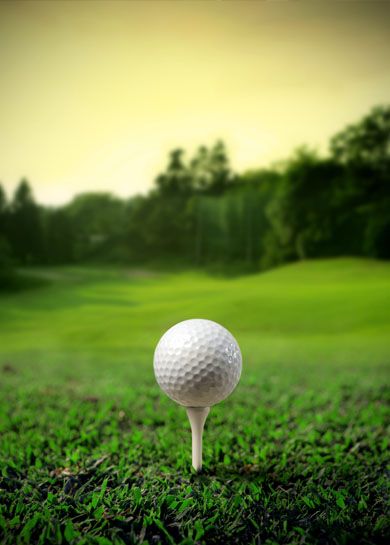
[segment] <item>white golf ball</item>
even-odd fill
[[[240,378],[242,367],[242,356],[237,342],[230,332],[216,322],[203,319],[191,319],[179,323],[169,329],[161,338],[156,348],[154,356],[154,371],[157,382],[163,391],[176,402],[187,407],[209,407],[225,399],[235,388]]]

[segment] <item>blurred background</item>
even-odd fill
[[[3,299],[1,310],[4,361],[30,358],[33,351],[49,361],[75,350],[90,358],[98,350],[127,350],[136,361],[144,350],[146,361],[159,332],[178,320],[199,315],[220,320],[248,336],[247,357],[256,361],[258,336],[265,342],[268,361],[307,359],[387,359],[388,316],[385,308],[390,250],[390,107],[388,102],[390,44],[388,37],[390,10],[386,3],[285,3],[282,7],[272,2],[2,2],[0,8],[1,87],[0,284]],[[130,322],[133,330],[123,334]]]

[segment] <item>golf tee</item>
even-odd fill
[[[196,471],[200,471],[202,467],[202,440],[204,425],[207,417],[209,413],[210,409],[209,407],[187,407],[187,414],[190,422],[192,434],[192,465]]]

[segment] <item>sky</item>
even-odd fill
[[[164,168],[169,150],[182,146],[191,155],[199,145],[212,145],[216,139],[222,138],[227,145],[233,169],[237,172],[267,166],[290,155],[294,149],[305,143],[325,153],[329,138],[347,124],[357,121],[375,105],[389,103],[390,93],[390,2],[370,0],[329,1],[193,0],[48,2],[30,1],[0,1],[0,181],[10,196],[21,177],[28,177],[39,203],[57,205],[67,202],[76,194],[88,191],[109,191],[125,197],[150,190],[156,175]]]

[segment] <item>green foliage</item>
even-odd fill
[[[7,208],[7,203],[5,191],[0,183],[0,289],[6,289],[13,283],[15,272],[14,274],[13,265],[11,257],[11,248],[6,236]]]
[[[270,219],[277,235],[281,253],[285,250],[287,258],[298,259],[347,253],[351,246],[351,241],[348,239],[349,247],[340,246],[340,239],[339,235],[341,219],[340,212],[343,208],[338,199],[343,181],[343,172],[342,167],[331,160],[322,160],[313,152],[303,148],[287,163],[276,198],[273,199],[270,212]]]
[[[41,215],[39,207],[35,203],[31,188],[27,180],[23,179],[16,189],[10,207],[10,213],[7,219],[7,237],[12,248],[13,255],[20,263],[25,265],[42,262],[44,255],[44,244]]]
[[[46,243],[45,253],[47,262],[51,264],[64,264],[73,262],[75,257],[74,254],[76,243],[74,232],[73,223],[68,214],[64,209],[59,209],[48,210],[45,217]],[[82,230],[78,230],[79,236]]]
[[[7,203],[4,192],[0,190],[0,232],[10,244],[12,257],[21,264],[36,263],[60,264],[86,261],[149,264],[158,262],[177,263],[245,272],[269,268],[279,264],[308,258],[350,255],[389,259],[390,252],[390,107],[377,107],[361,120],[343,130],[331,139],[329,156],[323,157],[306,147],[300,148],[287,160],[272,169],[257,169],[239,174],[232,172],[225,144],[220,140],[210,147],[202,146],[189,159],[182,148],[174,149],[169,155],[166,167],[156,178],[154,188],[147,194],[124,201],[108,193],[90,193],[77,196],[66,207],[45,210],[35,204],[28,183],[22,180],[11,203]]]
[[[180,149],[173,150],[170,154],[168,164],[165,171],[156,177],[156,186],[160,194],[165,197],[170,196],[190,196],[196,193],[205,193],[211,195],[219,195],[225,192],[233,183],[234,177],[230,169],[226,148],[222,141],[218,141],[209,149],[204,146],[199,147],[193,158],[188,161],[185,160],[185,154],[184,150]]]
[[[348,127],[337,135],[331,140],[331,150],[335,158],[345,166],[349,183],[346,194],[345,209],[351,209],[360,220],[357,234],[363,242],[362,253],[376,257],[388,258],[390,254],[390,138],[390,106],[378,106],[359,122]]]
[[[175,149],[170,154],[168,165],[165,173],[160,174],[156,179],[156,184],[161,194],[165,197],[174,197],[188,195],[191,191],[191,177],[187,167],[184,163],[183,156],[185,152],[181,149]]]
[[[161,543],[212,544],[229,543],[348,543],[385,544],[389,529],[386,511],[389,412],[387,404],[390,319],[387,301],[390,291],[389,264],[372,261],[342,259],[297,263],[266,273],[227,280],[193,272],[157,275],[145,270],[65,268],[44,269],[35,273],[52,281],[40,290],[0,296],[0,541],[6,545],[17,543],[82,543],[86,544]],[[184,410],[173,403],[157,388],[152,371],[153,348],[162,332],[179,319],[201,316],[221,321],[234,332],[243,350],[244,366],[241,382],[231,398],[212,409],[205,428],[204,472],[198,476],[190,469],[190,429]]]
[[[69,254],[79,261],[84,261],[105,255],[112,258],[110,254],[112,247],[121,242],[125,223],[125,204],[119,199],[108,193],[87,193],[76,196],[71,203],[65,207],[61,218],[62,230],[66,230],[68,236],[73,237],[73,248],[68,249]],[[59,219],[57,216],[57,224]]]
[[[188,219],[186,213],[188,198],[180,194],[164,195],[152,195],[147,198],[137,198],[131,203],[126,240],[130,259],[137,262],[155,258],[180,256],[187,259],[188,225]]]
[[[390,106],[377,106],[359,122],[351,125],[336,135],[331,139],[330,146],[332,154],[340,161],[346,164],[358,164],[369,165],[376,170],[387,170],[390,162]]]

